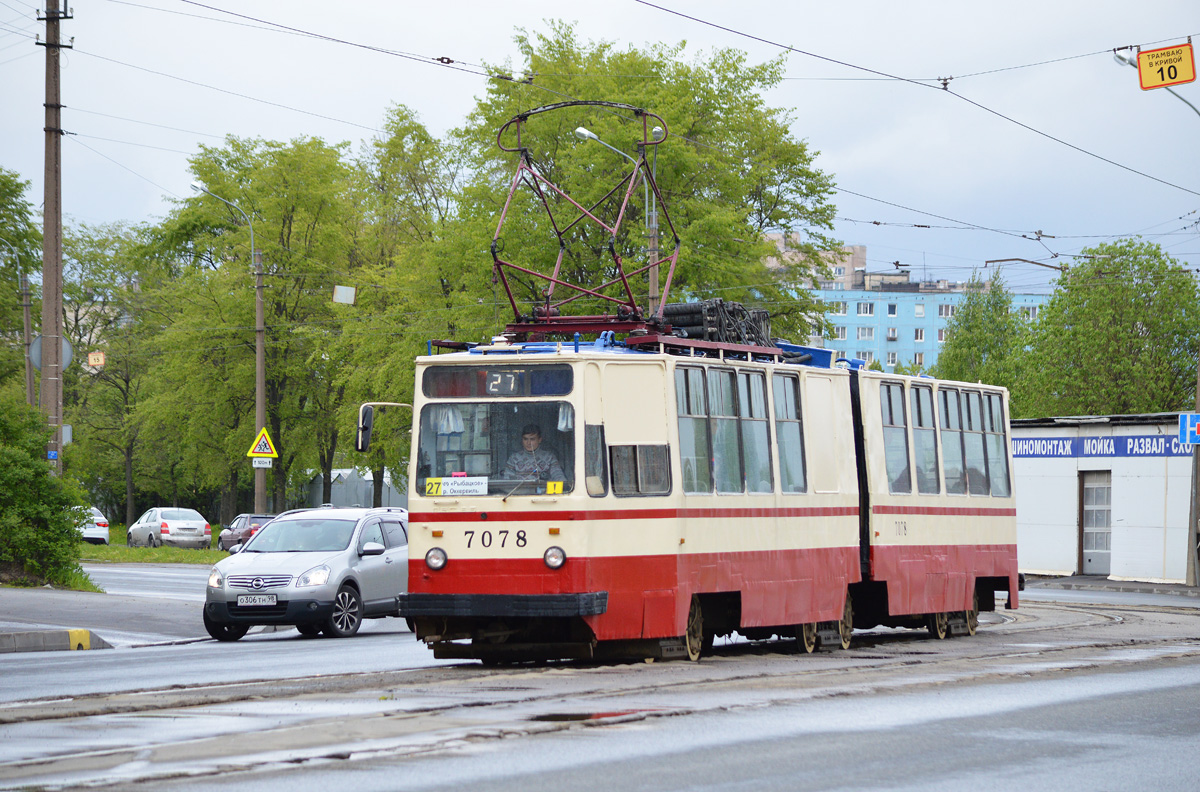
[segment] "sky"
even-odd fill
[[[496,69],[521,67],[514,31],[546,32],[551,18],[573,22],[580,41],[608,41],[620,48],[686,42],[689,59],[726,47],[744,50],[753,64],[785,54],[785,79],[765,96],[768,104],[790,112],[792,134],[818,152],[816,167],[833,175],[838,187],[835,238],[867,247],[868,272],[908,268],[915,278],[959,280],[1000,271],[1013,292],[1045,293],[1057,271],[1031,262],[986,263],[1020,258],[1060,267],[1086,247],[1135,233],[1156,242],[1189,269],[1200,267],[1200,112],[1164,89],[1141,90],[1136,69],[1115,62],[1113,48],[1155,49],[1200,38],[1200,5],[1193,0],[1158,0],[1153,4],[1096,0],[870,2],[622,0],[585,4],[537,0],[333,3],[310,0],[76,0],[61,32],[74,46],[62,52],[63,206],[67,223],[154,223],[191,192],[188,159],[201,145],[220,146],[225,135],[288,141],[305,135],[358,146],[378,133],[388,106],[405,103],[436,136],[462,125]],[[45,50],[33,42],[44,30],[34,3],[0,0],[0,164],[31,183],[30,201],[40,207],[43,195]],[[1195,82],[1172,89],[1200,108],[1200,89]],[[481,250],[479,267],[491,267],[489,255]]]

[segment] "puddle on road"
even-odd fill
[[[537,722],[585,722],[626,716],[641,713],[658,711],[647,709],[628,710],[588,713],[548,713],[529,717],[527,720]]]

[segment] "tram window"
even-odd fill
[[[607,457],[604,435],[604,427],[600,425],[585,425],[584,431],[585,453],[585,482],[587,491],[590,496],[599,497],[607,495],[608,490]]]
[[[420,414],[417,449],[417,489],[426,496],[515,495],[559,494],[572,492],[575,469],[575,428],[573,406],[567,402],[505,400],[425,404]],[[532,427],[537,430],[538,441],[529,448],[524,442]]]
[[[939,404],[940,408],[943,472],[947,494],[966,494],[967,488],[966,472],[963,462],[963,454],[959,392],[955,389],[946,389],[939,390]]]
[[[744,488],[738,422],[735,401],[735,372],[728,370],[710,370],[707,375],[714,482],[718,493],[742,493]]]
[[[992,495],[996,497],[1008,497],[1011,493],[1006,450],[1008,446],[1005,435],[1005,426],[1002,400],[999,394],[986,395],[985,446],[985,450]]]
[[[667,445],[627,445],[625,446],[612,446],[610,450],[612,460],[613,482],[613,493],[618,496],[629,496],[665,494],[670,492],[669,456]]]
[[[911,493],[912,489],[911,483],[903,385],[899,383],[881,383],[880,390],[885,460],[890,493]]]
[[[760,372],[743,371],[738,373],[739,414],[746,492],[774,492],[770,455],[769,431],[766,400],[765,376]]]
[[[679,438],[679,450],[684,492],[689,493],[707,493],[712,491],[711,458],[708,422],[705,395],[704,371],[700,368],[678,367],[675,372]]]
[[[963,432],[964,459],[967,473],[968,492],[972,495],[988,495],[990,491],[986,459],[982,417],[981,395],[977,392],[963,392],[963,400],[965,409]]]
[[[933,410],[932,389],[926,386],[913,386],[910,390],[911,409],[915,463],[915,473],[917,481],[918,492],[922,494],[938,494],[940,490],[938,472],[938,462],[936,438],[936,428]]]
[[[801,493],[806,491],[806,482],[798,381],[794,375],[774,374],[773,379],[775,426],[780,468],[781,488],[784,493]]]

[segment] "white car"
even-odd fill
[[[127,545],[152,547],[166,545],[199,549],[211,547],[212,543],[211,527],[200,513],[192,509],[167,507],[151,509],[140,516],[136,522],[127,529]]]
[[[304,636],[348,637],[357,633],[363,619],[397,615],[397,595],[407,590],[408,574],[407,510],[399,508],[317,508],[281,514],[258,531],[240,550],[211,568],[202,620],[209,635],[220,641],[236,641],[255,625],[292,625]]]
[[[109,524],[107,519],[99,509],[93,506],[90,510],[88,519],[81,523],[78,527],[84,541],[94,544],[109,544]]]

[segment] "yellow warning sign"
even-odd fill
[[[1139,52],[1137,59],[1140,87],[1144,90],[1192,82],[1196,79],[1193,51],[1190,41],[1185,44]]]
[[[252,458],[277,458],[278,454],[267,432],[266,427],[263,427],[246,455]]]

